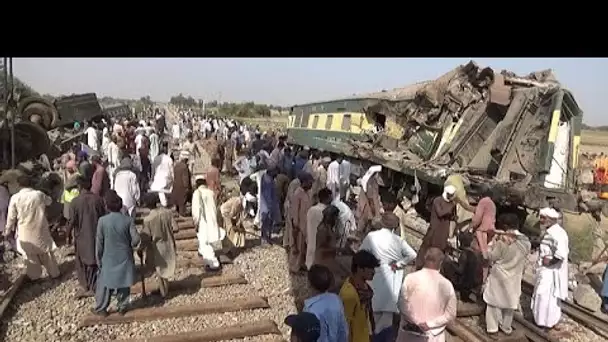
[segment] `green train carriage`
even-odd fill
[[[288,119],[287,130],[291,144],[345,154],[353,163],[353,174],[360,177],[371,164],[381,164],[389,186],[397,190],[413,182],[414,175],[419,179],[428,195],[437,195],[449,174],[460,174],[464,176],[466,189],[473,194],[482,183],[490,186],[502,206],[518,206],[535,209],[551,204],[565,210],[577,211],[579,207],[576,175],[583,113],[571,92],[560,85],[549,71],[534,73],[527,77],[518,77],[508,72],[496,73],[490,68],[481,68],[471,62],[447,73],[436,80],[418,83],[407,87],[333,100],[293,106]]]

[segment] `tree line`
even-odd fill
[[[171,97],[169,103],[177,107],[185,108],[202,109],[204,108],[206,112],[218,115],[248,117],[267,117],[271,115],[272,111],[279,111],[287,110],[287,108],[279,106],[262,104],[257,104],[253,102],[233,103],[235,102],[218,102],[217,100],[205,101],[201,99],[195,99],[191,96],[187,96],[187,97],[180,93],[180,94]]]

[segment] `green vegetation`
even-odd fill
[[[171,97],[169,103],[179,108],[188,108],[201,110],[204,106],[206,113],[223,116],[235,117],[270,117],[273,113],[278,112],[280,113],[288,109],[280,106],[261,104],[257,104],[253,102],[234,103],[232,102],[219,102],[215,100],[205,102],[201,99],[196,100],[191,96],[185,96],[181,93]]]

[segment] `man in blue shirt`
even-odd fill
[[[308,275],[309,284],[316,294],[304,302],[304,307],[303,311],[315,314],[319,320],[321,329],[320,332],[319,342],[348,342],[348,329],[342,301],[338,295],[329,292],[334,280],[332,272],[325,266],[315,264],[311,266]]]

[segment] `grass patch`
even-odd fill
[[[569,233],[570,247],[570,259],[575,263],[579,263],[585,261],[591,261],[592,257],[593,247],[595,243],[594,238],[591,227],[589,225],[588,227]]]
[[[581,134],[581,142],[583,145],[606,146],[608,146],[608,132],[602,131],[583,130]]]
[[[578,263],[584,261],[591,261],[597,237],[594,234],[594,228],[597,223],[587,214],[575,215],[577,214],[566,214],[564,218],[564,227],[568,233],[570,245],[570,258],[573,262]]]

